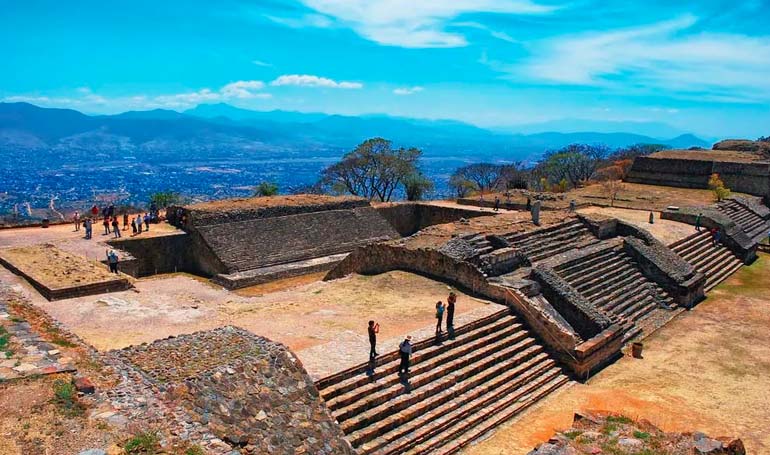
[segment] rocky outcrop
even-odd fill
[[[235,327],[228,326],[214,330],[160,340],[148,345],[136,346],[113,352],[115,356],[138,371],[155,388],[165,394],[167,400],[179,404],[195,421],[204,426],[219,439],[242,454],[354,454],[336,422],[332,418],[300,361],[284,346]]]

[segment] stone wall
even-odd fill
[[[217,273],[230,273],[348,252],[360,245],[399,237],[397,233],[390,225],[373,207],[362,207],[351,210],[334,210],[233,222],[195,227],[195,231],[199,234],[203,243],[213,252],[226,269]]]
[[[623,248],[628,255],[635,259],[643,274],[649,279],[655,282],[670,294],[680,306],[690,308],[705,297],[704,288],[706,278],[704,274],[696,271],[695,268],[646,231],[634,225],[619,220],[617,234],[624,237]]]
[[[391,225],[402,237],[409,236],[429,226],[454,222],[463,218],[468,219],[481,216],[491,216],[492,212],[486,213],[476,210],[468,210],[452,207],[446,207],[429,204],[417,203],[397,203],[392,205],[378,206],[377,210]]]
[[[690,188],[708,188],[708,181],[711,174],[718,173],[728,188],[734,191],[765,197],[770,196],[770,162],[734,162],[655,157],[637,157],[634,162],[625,181],[635,183]]]
[[[214,330],[160,340],[148,345],[135,346],[111,353],[137,370],[155,387],[164,392],[168,401],[180,405],[194,420],[203,425],[227,445],[245,455],[278,454],[345,454],[354,455],[354,451],[346,440],[339,426],[329,413],[309,376],[298,359],[284,346],[235,327],[228,326]]]
[[[537,279],[540,284],[543,295],[571,325],[583,339],[591,339],[613,324],[609,318],[597,309],[575,289],[571,286],[548,266],[540,264],[533,268],[532,273],[533,277]]]
[[[106,242],[116,249],[128,253],[131,257],[131,270],[121,267],[121,271],[136,277],[143,277],[162,273],[185,272],[195,272],[197,268],[193,255],[193,247],[190,235],[183,233],[154,237],[138,237],[113,240]]]

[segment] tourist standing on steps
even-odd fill
[[[455,340],[453,320],[455,309],[455,305],[457,298],[455,292],[450,292],[447,301],[447,310],[446,308],[447,315],[446,324],[449,340]]]
[[[372,320],[368,321],[368,332],[370,347],[370,360],[379,355],[376,351],[376,337],[379,332],[380,327],[379,324]]]
[[[80,215],[78,211],[75,211],[73,218],[74,223],[75,227],[75,231],[79,231],[81,222]]]
[[[117,255],[115,251],[110,249],[107,253],[107,258],[110,270],[110,272],[117,274],[119,273],[118,270],[118,264],[119,260]]]
[[[442,301],[438,301],[436,304],[436,320],[437,318],[436,335],[438,339],[442,333],[442,324],[445,307]]]
[[[409,374],[410,361],[410,357],[413,351],[413,348],[411,342],[412,338],[410,334],[405,340],[400,343],[399,347],[400,361],[399,368],[398,372],[399,376]]]
[[[121,236],[120,228],[119,223],[117,216],[116,216],[112,218],[112,223],[113,231],[115,238],[120,238]]]
[[[696,216],[695,225],[695,229],[697,232],[701,232],[701,221],[702,213],[700,213]]]
[[[717,247],[719,244],[721,233],[719,229],[715,228],[713,228],[711,232],[712,234],[712,242],[714,247]]]

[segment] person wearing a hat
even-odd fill
[[[398,372],[399,376],[409,374],[410,356],[413,351],[413,347],[411,343],[412,338],[411,335],[408,335],[405,340],[400,343],[399,347],[400,359],[401,359]]]

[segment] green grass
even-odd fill
[[[184,455],[205,455],[205,451],[199,446],[195,445],[190,447],[185,450]]]
[[[632,424],[633,420],[627,417],[623,416],[616,415],[614,416],[609,416],[606,418],[606,422],[610,423],[627,424]]]
[[[637,430],[635,430],[633,434],[635,438],[642,440],[646,440],[645,441],[649,439],[651,435],[649,433]]]
[[[156,432],[148,431],[144,431],[134,436],[125,443],[124,450],[127,455],[152,455],[157,454],[160,448],[159,437]]]
[[[72,383],[59,379],[53,382],[54,402],[65,414],[70,417],[80,415],[83,413],[84,409],[77,397],[77,392],[74,385]]]
[[[608,435],[617,430],[618,430],[618,425],[612,422],[608,422],[602,427],[601,431],[603,434]]]
[[[570,439],[574,439],[578,436],[582,434],[584,432],[581,430],[574,430],[563,433],[565,436]]]

